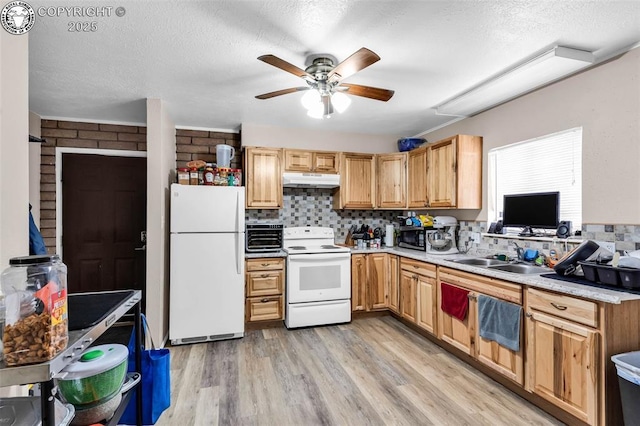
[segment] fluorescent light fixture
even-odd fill
[[[485,81],[465,92],[441,104],[436,107],[436,114],[466,117],[481,112],[502,103],[571,74],[590,65],[594,62],[594,55],[590,52],[557,46],[552,49],[528,60],[500,74]]]

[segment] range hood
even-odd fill
[[[284,172],[283,177],[283,187],[308,188],[335,188],[340,186],[340,176],[336,174],[299,173]]]

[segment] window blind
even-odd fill
[[[582,222],[582,128],[576,128],[537,138],[489,150],[488,161],[488,216],[493,222],[502,218],[503,196],[507,194],[519,194],[556,191],[560,191],[560,220],[571,220],[573,229],[580,229]]]

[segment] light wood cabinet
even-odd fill
[[[399,259],[397,255],[390,254],[388,255],[389,263],[388,261],[389,269],[389,310],[397,314],[400,314],[399,305],[400,298],[399,287]]]
[[[375,204],[376,175],[375,156],[371,154],[342,153],[340,156],[340,187],[334,192],[333,203],[334,208],[339,209],[373,209]]]
[[[435,309],[436,295],[436,266],[431,264],[410,259],[403,258],[400,263],[401,273],[401,282],[405,283],[401,287],[401,299],[405,306],[406,318],[410,320],[420,327],[435,335],[436,313]],[[402,293],[406,290],[406,294]]]
[[[589,424],[596,424],[598,412],[597,408],[599,343],[597,330],[582,324],[597,322],[597,310],[589,309],[596,303],[528,288],[527,295],[528,308],[526,317],[527,335],[527,390],[536,394],[550,401],[576,417]]]
[[[514,351],[500,345],[496,342],[484,339],[480,335],[480,326],[478,316],[478,296],[485,295],[522,306],[522,290],[520,285],[451,269],[441,267],[438,274],[437,318],[438,332],[438,337],[448,343],[520,385],[524,384],[524,360],[523,355],[524,337],[524,330],[521,317],[520,347],[518,351]],[[468,314],[463,322],[443,311],[441,307],[442,297],[441,285],[445,283],[469,291],[469,299]]]
[[[284,273],[285,269],[285,258],[253,258],[245,260],[245,322],[254,322],[270,320],[280,320],[284,319],[284,289],[285,277]]]
[[[284,167],[285,171],[298,172],[308,172],[332,174],[337,174],[339,169],[338,156],[338,152],[309,151],[286,149],[284,151]]]
[[[356,254],[352,255],[351,265],[352,281],[352,311],[369,311],[382,310],[388,308],[389,290],[389,281],[387,264],[388,260],[387,254],[383,253],[373,253],[371,254]]]
[[[457,135],[428,145],[427,164],[427,181],[428,207],[439,208],[482,209],[482,136]]]
[[[283,205],[282,168],[282,149],[277,149],[253,147],[246,148],[244,157],[245,165],[246,209],[280,209]]]
[[[417,320],[417,274],[413,273],[401,268],[400,273],[400,313],[401,317],[415,324]]]
[[[428,145],[408,152],[407,169],[408,180],[407,189],[407,208],[423,208],[428,206],[427,166],[428,151]]]
[[[377,207],[389,209],[398,208],[406,208],[407,176],[407,166],[406,168],[407,157],[407,153],[399,153],[395,154],[383,154],[377,155]]]

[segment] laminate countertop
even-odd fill
[[[537,274],[520,274],[495,270],[481,267],[457,263],[452,260],[468,257],[478,257],[462,254],[440,255],[427,254],[422,251],[392,247],[377,249],[352,249],[351,254],[391,253],[404,257],[467,272],[516,283],[566,294],[596,301],[614,304],[619,304],[626,301],[635,300],[640,300],[640,295],[624,291],[624,288],[617,290],[547,278]],[[553,269],[548,269],[548,273],[553,273]]]
[[[264,258],[268,258],[287,257],[287,255],[285,251],[284,250],[280,250],[276,252],[254,252],[250,253],[246,252],[245,255],[245,259]]]

